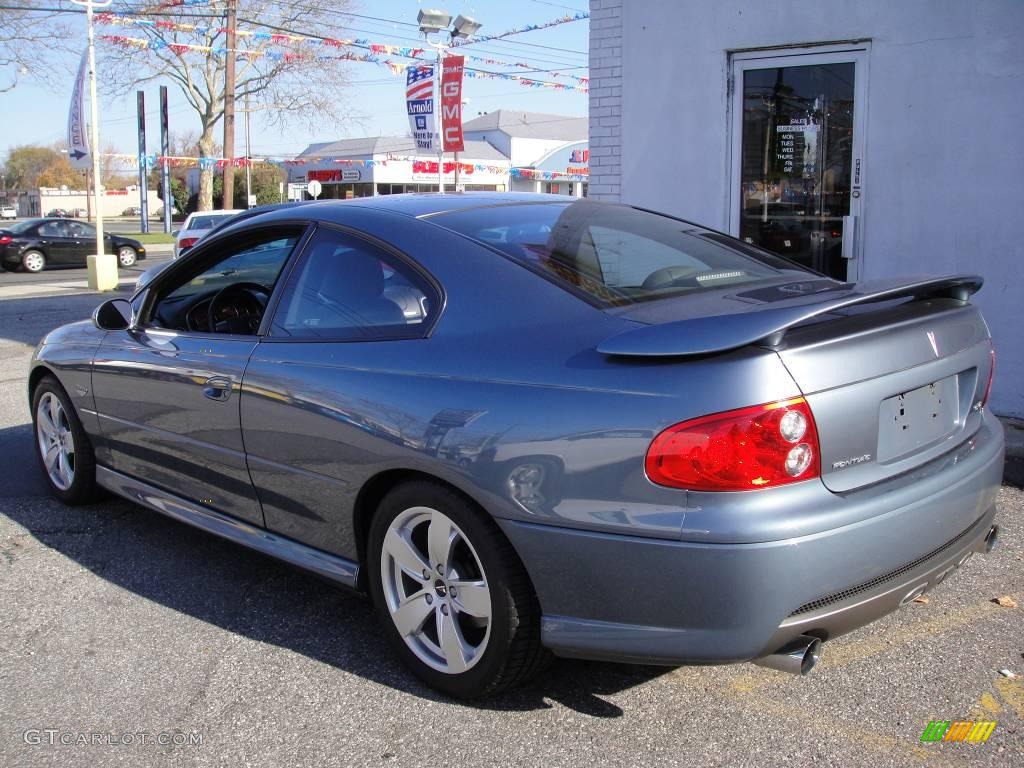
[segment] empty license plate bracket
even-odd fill
[[[954,375],[887,399],[881,403],[879,427],[879,444],[877,453],[879,461],[887,461],[906,455],[935,442],[952,433],[957,427],[959,416],[958,377]]]

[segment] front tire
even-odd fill
[[[33,422],[37,456],[52,493],[64,503],[74,506],[94,501],[98,496],[95,474],[95,457],[90,441],[70,401],[60,383],[52,376],[45,376],[33,392]]]
[[[46,257],[41,251],[33,249],[23,252],[21,260],[22,266],[25,271],[31,273],[38,273],[43,271],[46,266]]]
[[[370,593],[389,640],[406,665],[426,684],[456,698],[473,698],[498,692],[527,680],[543,668],[550,656],[540,643],[540,609],[529,577],[508,541],[484,513],[451,489],[435,482],[415,481],[396,487],[382,501],[369,531],[368,564]]]
[[[118,252],[118,259],[121,267],[130,267],[135,265],[137,261],[137,253],[135,249],[129,246],[122,246]]]

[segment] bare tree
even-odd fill
[[[65,16],[49,11],[58,4],[47,0],[18,0],[19,8],[3,10],[3,20],[0,24],[0,93],[9,90],[17,84],[19,77],[30,77],[52,85],[65,74],[63,68],[58,69],[56,63],[62,53],[66,51],[68,41],[73,39]]]
[[[343,56],[344,48],[316,43],[267,39],[283,30],[300,35],[323,36],[345,36],[339,27],[349,0],[293,0],[281,3],[270,0],[237,0],[239,34],[236,39],[236,101],[240,104],[248,96],[252,108],[264,109],[272,122],[282,128],[297,123],[334,130],[352,119],[345,97],[349,74]],[[203,17],[216,5],[185,8],[171,23],[126,27],[116,30],[125,37],[145,38],[148,46],[143,50],[130,44],[103,47],[108,82],[125,83],[122,93],[144,82],[169,79],[177,85],[199,119],[198,149],[201,157],[212,157],[217,137],[216,129],[224,113],[226,49],[227,39],[223,17]],[[213,168],[200,168],[199,210],[211,209],[213,201]],[[182,24],[195,24],[195,31],[182,31]]]

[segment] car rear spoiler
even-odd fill
[[[717,353],[760,342],[773,346],[779,345],[787,329],[821,315],[856,305],[902,299],[950,298],[965,301],[982,287],[983,278],[976,275],[959,275],[936,278],[898,278],[842,285],[833,290],[808,296],[795,297],[782,306],[765,303],[748,303],[741,297],[733,296],[739,306],[736,312],[713,316],[704,316],[639,327],[610,337],[599,344],[596,351],[607,355],[638,357],[690,356]]]

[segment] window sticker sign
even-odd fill
[[[434,139],[434,106],[433,87],[434,65],[411,65],[406,68],[407,77],[406,106],[411,130],[418,151],[432,152],[436,150]]]

